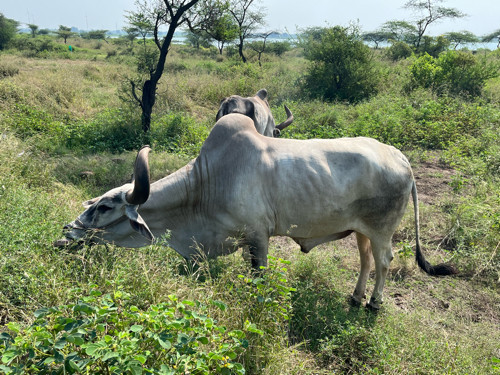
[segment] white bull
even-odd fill
[[[304,252],[308,252],[318,244],[342,238],[355,231],[361,260],[361,268],[358,281],[352,297],[353,302],[359,304],[364,296],[373,255],[375,261],[376,277],[375,287],[368,306],[376,309],[380,306],[385,279],[392,259],[391,239],[402,218],[411,193],[415,209],[416,233],[416,258],[420,267],[430,274],[441,275],[454,273],[453,267],[446,265],[431,266],[424,258],[419,245],[417,192],[410,164],[403,154],[395,148],[369,138],[346,138],[330,140],[298,140],[270,138],[257,133],[252,119],[239,114],[229,114],[218,121],[203,146],[198,157],[176,172],[154,183],[149,183],[148,146],[139,151],[135,169],[135,182],[114,189],[86,203],[87,209],[65,229],[65,239],[57,241],[56,245],[66,245],[73,241],[84,242],[111,243],[126,247],[139,247],[151,244],[153,240],[170,230],[170,245],[185,258],[193,258],[202,250],[209,258],[232,253],[242,246],[249,245],[253,267],[266,266],[269,240],[271,236],[288,236],[295,240]]]

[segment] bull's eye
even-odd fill
[[[97,209],[99,213],[104,213],[112,209],[113,208],[106,205],[102,204],[98,206]]]

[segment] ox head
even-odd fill
[[[61,247],[76,244],[80,245],[84,244],[121,243],[125,241],[130,242],[131,234],[136,234],[140,242],[145,243],[144,238],[150,243],[154,240],[154,236],[143,219],[138,212],[139,205],[145,203],[149,197],[150,187],[148,156],[151,149],[146,145],[139,152],[136,159],[133,182],[111,190],[101,196],[83,203],[86,210],[73,221],[63,228],[65,238],[55,241],[54,246]]]
[[[232,113],[237,113],[245,115],[252,119],[258,132],[266,136],[275,137],[279,137],[282,130],[288,126],[293,122],[293,115],[286,105],[284,106],[288,119],[276,126],[267,99],[268,94],[266,89],[262,89],[257,92],[255,96],[245,98],[235,95],[229,97],[222,100],[219,110],[216,116],[216,122],[223,116]]]

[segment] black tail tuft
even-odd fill
[[[419,244],[417,242],[416,253],[416,259],[418,266],[428,274],[432,276],[445,276],[449,275],[458,274],[458,271],[454,265],[444,263],[432,266],[424,257],[421,251]]]
[[[429,263],[425,258],[422,252],[420,247],[419,234],[419,220],[418,199],[415,181],[413,179],[412,188],[412,193],[414,209],[415,221],[416,245],[416,260],[419,267],[423,269],[426,273],[432,276],[443,276],[457,274],[458,270],[452,265],[448,264],[439,264],[434,266]]]

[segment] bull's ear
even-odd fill
[[[265,100],[267,99],[268,93],[266,89],[263,89],[259,90],[256,94],[260,99]]]
[[[154,241],[154,236],[145,222],[142,217],[138,214],[137,209],[138,206],[127,205],[126,208],[126,215],[129,219],[131,225],[133,229],[145,237],[150,241]]]
[[[87,208],[91,206],[100,199],[99,198],[99,197],[95,198],[94,198],[90,200],[84,202],[81,204],[85,207],[83,208]]]

